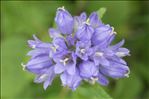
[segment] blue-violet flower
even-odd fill
[[[79,16],[72,17],[70,13],[63,7],[57,9],[55,20],[57,27],[56,29],[52,28],[49,29],[49,34],[52,39],[52,42],[48,43],[43,42],[38,39],[34,34],[33,36],[34,40],[28,40],[28,46],[33,49],[27,53],[28,56],[31,56],[31,58],[27,64],[23,65],[24,69],[36,75],[34,82],[37,83],[43,83],[45,90],[50,84],[51,86],[53,79],[57,76],[55,75],[59,75],[63,86],[67,86],[73,90],[75,90],[79,86],[82,81],[86,81],[93,84],[96,82],[102,85],[108,85],[109,82],[108,77],[115,78],[119,78],[128,77],[130,72],[126,62],[122,58],[129,55],[129,50],[121,46],[124,44],[124,40],[115,45],[111,45],[111,43],[114,39],[116,34],[112,26],[103,24],[99,18],[96,12],[91,13],[91,15],[87,18],[85,11]]]

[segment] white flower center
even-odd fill
[[[60,7],[57,9],[60,10],[66,11],[65,10],[64,6]]]
[[[21,67],[22,65],[24,72],[26,68],[26,64],[25,66],[22,62],[21,65]]]
[[[90,25],[89,21],[90,21],[89,17],[85,22],[82,23],[89,25]]]
[[[112,33],[111,31],[110,35],[117,34],[114,30],[114,27],[110,27],[112,28]]]
[[[53,46],[51,46],[51,48],[55,53],[57,48]]]
[[[60,60],[61,64],[62,62],[64,66],[65,66],[69,59],[70,58],[65,58],[64,60]]]
[[[36,48],[36,45],[32,45],[32,48]]]
[[[80,52],[84,54],[86,50],[85,49],[81,49]]]
[[[101,52],[96,52],[95,55],[98,56],[103,56],[103,53]]]
[[[91,24],[89,23],[90,21],[89,17],[86,21],[86,24],[89,25]]]
[[[95,82],[99,79],[96,77],[91,77],[91,84],[95,84]]]

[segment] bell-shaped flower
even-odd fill
[[[114,29],[108,25],[103,25],[99,26],[98,28],[96,28],[94,33],[92,37],[92,43],[95,45],[99,45],[97,46],[103,45],[108,46],[109,42],[110,44],[111,42],[114,38],[114,34],[115,36],[116,32],[114,32]]]
[[[82,61],[84,62],[80,63],[79,68],[81,77],[86,78],[90,78],[98,75],[98,68],[99,67],[95,66],[94,62],[88,61]]]
[[[114,45],[109,47],[109,50],[110,48],[113,52],[114,50],[115,55],[117,55],[119,57],[129,56],[130,54],[129,55],[129,50],[127,48],[123,48],[120,46],[123,46],[124,42],[124,40],[123,40],[118,43]]]
[[[92,12],[90,16],[89,17],[89,22],[92,26],[92,27],[96,28],[100,26],[101,24],[102,26],[102,23],[99,19],[99,15],[98,17],[97,12]]]
[[[75,89],[79,86],[82,79],[79,74],[79,71],[75,71],[77,72],[73,75],[71,75],[66,72],[65,71],[62,75],[61,73],[60,79],[61,77],[62,84],[63,86],[67,86],[73,90],[77,90]]]
[[[114,61],[110,61],[110,65],[109,66],[101,65],[99,66],[100,72],[109,77],[115,78],[119,78],[128,77],[130,72],[129,68],[127,68],[129,67],[125,65]]]
[[[32,49],[39,48],[50,48],[51,43],[50,45],[50,43],[46,43],[41,41],[34,35],[33,36],[34,40],[28,40],[28,43],[29,47],[34,48]]]
[[[95,79],[99,84],[103,85],[104,86],[108,85],[109,83],[109,81],[106,76],[105,76],[101,73],[99,72],[96,78],[97,78],[97,80]],[[94,81],[94,78],[93,80],[91,81]]]
[[[106,58],[107,54],[110,55],[108,54],[113,55],[113,52],[106,49],[101,49],[97,46],[96,46],[91,49],[93,49],[93,53],[90,58],[93,60],[96,66],[101,65],[109,65],[109,62]]]
[[[55,69],[54,69],[56,74],[59,74],[65,71],[69,74],[72,75],[74,75],[76,72],[76,58],[77,58],[75,54],[73,53],[63,53],[62,51],[61,55],[57,54],[59,55],[55,55],[55,57],[53,57],[54,61],[56,62]]]
[[[73,46],[74,48],[77,38],[71,34],[72,35],[68,35],[66,38],[68,47],[69,47],[71,50]]]
[[[67,50],[66,42],[65,42],[64,38],[58,37],[59,38],[54,38],[53,41],[53,43],[52,43],[55,49],[59,51]]]
[[[101,83],[99,84],[106,86],[104,85],[108,85],[109,81],[108,80],[103,74],[99,72],[99,67],[94,64],[94,62],[90,61],[86,61],[82,62],[79,66],[80,73],[81,77],[82,77],[86,80],[92,84],[94,84],[96,82]]]
[[[52,66],[48,68],[47,69],[46,71],[42,73],[37,75],[34,81],[36,83],[44,83],[43,86],[45,90],[46,90],[48,86],[52,84],[52,82],[56,75],[55,76],[54,70],[54,66]]]
[[[35,58],[30,59],[28,63],[25,65],[25,69],[29,71],[37,74],[41,72],[45,69],[46,69],[52,65],[53,64],[51,59],[50,59],[48,55],[42,55],[44,56],[39,56]]]
[[[66,10],[65,11],[64,7],[60,7],[62,8],[58,8],[56,14],[55,21],[58,27],[58,28],[62,34],[71,34],[73,30],[74,24],[74,20],[70,13]]]
[[[87,16],[85,12],[84,12],[79,15],[81,16],[75,16],[74,19],[74,29],[75,31],[83,25],[87,18]]]
[[[87,23],[86,23],[83,25],[77,30],[76,35],[77,39],[81,40],[82,41],[90,40],[94,32],[94,29]]]
[[[50,28],[49,31],[49,35],[51,38],[55,38],[62,37],[62,36],[59,30],[58,29]]]
[[[104,25],[99,18],[96,12],[91,13],[88,19],[85,11],[79,16],[72,17],[69,12],[62,7],[57,9],[55,20],[57,27],[49,29],[49,34],[52,39],[51,43],[47,43],[40,41],[34,34],[33,36],[34,40],[28,40],[28,45],[33,49],[26,54],[29,56],[31,56],[31,58],[26,65],[23,65],[23,69],[25,69],[30,72],[36,75],[34,82],[39,83],[43,83],[45,89],[50,85],[51,85],[53,80],[56,75],[59,75],[63,86],[67,86],[73,90],[75,90],[80,84],[82,80],[88,81],[89,83],[93,84],[96,82],[102,85],[108,85],[109,81],[108,78],[119,78],[128,77],[130,72],[129,68],[123,57],[130,55],[128,49],[123,47],[124,40],[114,45],[111,44],[115,37],[116,31],[115,33],[114,28],[109,25]]]

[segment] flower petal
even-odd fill
[[[87,59],[88,61],[88,57],[92,54],[93,51],[90,49],[91,43],[90,41],[78,41],[76,44],[76,52],[75,52],[77,56],[81,58],[81,59],[86,61]]]
[[[97,45],[103,42],[104,41],[109,38],[110,35],[111,37],[110,33],[112,32],[112,28],[108,25],[103,25],[101,26],[97,28],[96,28],[92,38],[92,41],[94,45]],[[107,41],[106,40],[106,42],[107,42]]]
[[[47,81],[48,76],[49,75],[45,73],[43,74],[37,75],[37,76],[34,80],[35,83],[41,83],[45,81],[46,79]]]
[[[49,29],[49,34],[51,38],[55,38],[63,36],[59,33],[61,32],[56,29],[52,28]]]
[[[76,37],[80,40],[85,41],[86,40],[90,40],[93,34],[94,30],[92,27],[86,24],[84,24],[84,25],[80,27],[76,33]]]
[[[52,84],[53,79],[55,78],[54,67],[53,65],[52,68],[51,66],[47,72],[48,76],[48,77],[46,81],[44,83],[44,89],[46,90],[48,86]]]
[[[79,15],[81,16],[75,16],[74,19],[75,27],[74,25],[75,31],[76,33],[76,31],[79,27],[83,25],[83,24],[86,20],[87,16],[85,12],[84,12]]]
[[[76,74],[72,75],[70,75],[66,72],[62,73],[64,74],[60,74],[62,75],[60,76],[63,86],[67,86],[66,85],[70,87],[72,90],[76,90],[76,89],[79,85],[82,79],[81,78],[78,73],[78,71]]]
[[[82,12],[79,17],[82,21],[82,22],[86,20],[87,18],[87,16],[85,12]]]
[[[76,64],[74,63],[70,63],[66,65],[66,69],[67,71],[70,75],[74,75],[76,72]]]
[[[98,16],[96,12],[92,12],[90,16],[89,15],[90,23],[94,28],[95,28],[102,24],[101,21],[100,21]]]
[[[96,82],[100,83],[100,84],[105,86],[109,84],[109,80],[103,75],[104,74],[98,73],[98,81]]]
[[[109,61],[103,56],[99,56],[101,57],[94,57],[94,61],[96,66],[100,64],[103,65],[107,66],[110,65]]]
[[[98,72],[98,69],[93,62],[89,61],[86,61],[82,62],[79,66],[80,74],[82,77],[89,78],[93,76],[96,76]]]
[[[33,56],[31,57],[34,58],[38,56],[44,55],[48,55],[50,51],[50,49],[35,49],[30,51],[26,54],[29,56]]]
[[[128,66],[127,66],[113,62],[112,62],[110,66],[101,66],[99,67],[101,72],[105,75],[113,78],[120,78],[127,77],[129,74],[129,70]]]
[[[117,56],[119,57],[123,57],[129,55],[130,55],[129,52],[129,50],[125,48],[119,48],[116,53]]]
[[[41,57],[37,57],[32,59],[26,64],[26,68],[29,70],[33,69],[37,69],[41,68],[50,67],[52,63],[52,62],[48,56],[39,56]]]
[[[124,44],[125,40],[123,38],[123,40],[116,44],[110,47],[112,50],[116,50],[122,46]]]
[[[68,49],[67,48],[65,41],[63,38],[54,38],[53,40],[53,44],[55,47],[57,49],[61,51],[64,50]]]
[[[62,65],[63,64],[58,63],[55,65],[54,72],[55,70],[55,74],[59,74],[63,72],[63,71],[67,68]]]

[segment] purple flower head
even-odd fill
[[[26,54],[31,57],[31,58],[26,65],[23,65],[23,68],[32,73],[36,75],[34,82],[37,83],[43,83],[44,90],[50,85],[56,76],[56,75],[60,75],[61,83],[62,81],[62,86],[67,86],[75,91],[82,81],[86,81],[92,84],[96,83],[96,82],[104,86],[109,84],[108,78],[121,78],[128,77],[130,72],[129,68],[127,64],[122,58],[130,55],[128,49],[123,47],[124,39],[115,45],[111,45],[111,43],[114,39],[116,35],[114,28],[109,25],[103,24],[100,19],[96,12],[91,13],[91,14],[88,18],[85,12],[81,13],[81,15],[72,17],[68,11],[62,7],[57,9],[55,20],[57,27],[56,29],[52,28],[49,29],[49,34],[53,41],[47,43],[43,42],[33,35],[34,40],[28,40],[28,46],[33,49]]]

